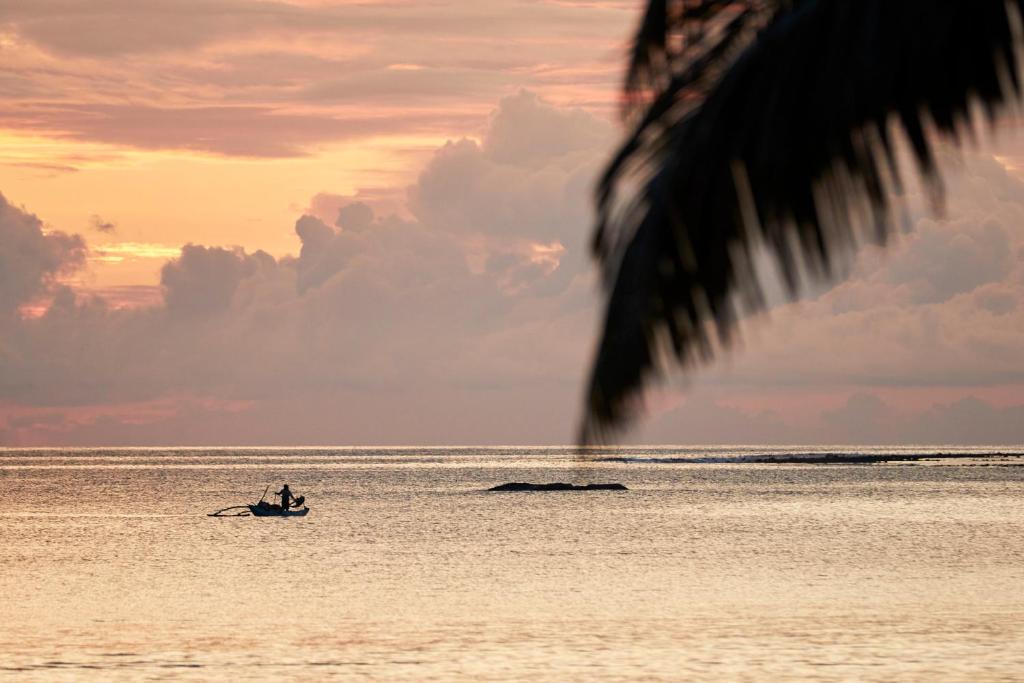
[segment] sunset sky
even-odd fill
[[[0,343],[0,445],[355,444],[565,443],[572,440],[599,313],[596,278],[587,257],[593,182],[622,131],[615,114],[624,54],[641,2],[590,0],[383,1],[121,0],[0,0]],[[1024,141],[1008,126],[991,146],[950,155],[946,211],[937,217],[909,198],[905,233],[884,256],[869,247],[846,282],[748,324],[743,347],[688,383],[672,383],[650,399],[651,419],[628,438],[662,443],[1019,443],[1024,437]]]

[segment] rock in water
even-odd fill
[[[619,483],[605,483],[581,485],[576,485],[564,483],[555,483],[541,484],[518,482],[511,482],[492,487],[487,491],[498,492],[563,491],[584,491],[601,490],[624,491],[628,490],[627,487]]]

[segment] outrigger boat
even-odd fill
[[[279,516],[283,517],[296,516],[304,516],[309,513],[309,508],[303,505],[304,501],[304,497],[300,496],[295,501],[295,508],[282,509],[280,505],[268,503],[264,501],[260,501],[259,503],[247,506],[252,515],[258,517]]]
[[[309,514],[309,508],[304,505],[305,497],[301,496],[294,499],[294,503],[285,510],[281,505],[267,502],[264,499],[269,488],[269,484],[260,499],[257,503],[233,506],[208,514],[208,516],[247,516],[251,515],[257,517],[301,517]],[[223,514],[233,510],[246,510],[229,514]]]

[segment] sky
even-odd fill
[[[587,0],[388,1],[118,0],[0,0],[0,445],[353,445],[569,443],[576,432],[585,375],[600,317],[599,285],[587,254],[593,183],[623,132],[616,110],[625,50],[642,2]],[[650,394],[648,419],[624,438],[657,443],[1024,443],[1024,141],[1007,125],[990,145],[947,151],[947,206],[937,213],[909,189],[901,234],[886,252],[866,246],[844,282],[812,291],[744,324],[743,345],[695,377],[673,379]]]

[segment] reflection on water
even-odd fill
[[[774,453],[810,453],[803,449],[632,449],[579,460],[570,449],[317,449],[0,451],[0,483],[7,498],[0,520],[5,555],[0,580],[5,619],[0,629],[0,680],[267,679],[274,677],[399,680],[618,680],[626,677],[656,680],[935,680],[1004,680],[1024,676],[1024,460],[1011,449],[967,449],[963,459],[863,465],[750,464],[742,459]],[[258,499],[265,485],[285,483],[309,498],[310,516],[290,519],[208,518],[206,512]],[[630,492],[487,494],[481,490],[503,481],[622,481]]]

